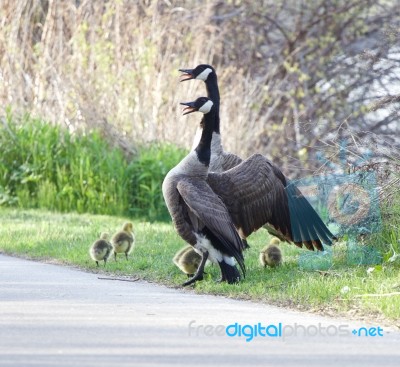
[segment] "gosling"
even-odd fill
[[[118,232],[112,237],[111,242],[114,252],[114,257],[117,262],[117,253],[125,253],[126,260],[128,260],[128,256],[133,249],[135,241],[135,237],[133,231],[133,224],[130,222],[126,222],[123,226],[121,231]]]
[[[107,233],[102,233],[99,240],[95,241],[90,248],[89,252],[92,259],[96,262],[97,266],[99,266],[99,261],[104,261],[104,266],[106,266],[107,261],[111,254],[112,249],[112,245],[109,241],[109,234]]]
[[[187,245],[178,251],[175,255],[173,259],[174,264],[184,273],[189,277],[192,277],[196,272],[199,266],[201,261],[201,257],[194,249],[191,245]]]
[[[281,241],[280,240],[280,239],[276,237],[272,237],[269,243],[271,245],[279,245]]]
[[[265,268],[268,264],[268,266],[273,267],[280,266],[282,263],[282,255],[281,251],[277,245],[277,244],[281,243],[279,239],[274,237],[270,241],[269,245],[268,245],[261,250],[259,258],[261,265]]]

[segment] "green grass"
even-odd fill
[[[284,265],[278,268],[261,268],[258,262],[259,251],[269,239],[266,231],[261,230],[249,237],[251,247],[245,254],[247,270],[247,278],[237,285],[219,284],[214,281],[220,276],[217,266],[208,266],[205,280],[196,284],[195,291],[199,293],[207,293],[243,299],[249,299],[297,308],[331,315],[348,314],[375,319],[382,317],[391,320],[400,320],[400,296],[365,297],[361,295],[391,293],[400,291],[400,274],[398,262],[387,262],[380,266],[375,266],[372,273],[366,271],[372,265],[350,266],[346,263],[346,247],[343,243],[334,247],[331,267],[321,272],[313,270],[304,270],[299,267],[299,256],[307,256],[308,269],[314,263],[325,264],[308,252],[287,244],[280,244],[284,257]],[[63,264],[74,265],[89,271],[116,276],[127,275],[157,282],[172,286],[180,285],[187,278],[172,263],[173,254],[185,243],[178,237],[170,223],[151,223],[137,220],[133,220],[136,244],[130,260],[128,262],[121,256],[116,263],[112,258],[105,268],[101,265],[98,269],[87,253],[90,245],[102,231],[115,232],[127,218],[84,214],[63,214],[34,210],[0,209],[0,252],[47,261],[56,261]],[[342,293],[343,287],[350,287],[347,293]]]

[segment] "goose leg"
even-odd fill
[[[187,274],[187,277],[190,278],[194,276],[194,274]],[[203,274],[207,274],[208,273],[204,271]]]
[[[203,253],[202,259],[200,264],[195,275],[189,280],[182,284],[182,286],[186,286],[194,283],[199,280],[203,280],[203,277],[205,264],[208,258],[209,253],[207,251]]]

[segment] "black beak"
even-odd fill
[[[180,76],[180,80],[181,82],[183,81],[190,80],[195,78],[193,71],[195,69],[179,69],[180,72],[185,73]]]
[[[184,112],[183,115],[186,115],[197,111],[197,108],[195,106],[195,102],[181,102],[180,104],[184,106],[186,106],[183,110],[182,112]]]

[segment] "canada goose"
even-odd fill
[[[267,265],[271,267],[273,267],[281,265],[282,261],[282,255],[281,251],[277,245],[281,242],[278,238],[275,237],[270,240],[269,245],[265,246],[260,252],[260,254],[259,259],[262,266],[266,267]]]
[[[200,97],[195,102],[180,103],[185,106],[184,115],[197,111],[203,113],[202,126],[203,126],[201,138],[196,148],[187,155],[179,164],[169,171],[163,182],[162,189],[164,199],[178,234],[189,244],[202,254],[202,259],[195,276],[183,284],[185,286],[203,279],[204,267],[207,259],[219,265],[222,275],[221,280],[230,283],[238,282],[241,277],[239,272],[235,265],[236,259],[245,277],[245,267],[242,251],[245,247],[233,223],[225,205],[209,186],[206,182],[209,168],[211,152],[211,143],[214,121],[216,114],[214,103],[206,97]]]
[[[178,70],[184,73],[181,77],[181,81],[196,79],[204,81],[206,85],[208,99],[211,99],[215,106],[216,112],[216,117],[214,122],[212,142],[211,143],[211,160],[209,170],[211,172],[222,172],[234,167],[241,163],[242,159],[238,156],[232,153],[228,153],[223,150],[220,131],[220,117],[219,115],[220,99],[217,77],[215,70],[211,65],[202,64],[193,69],[180,69]],[[193,149],[196,145],[201,134],[201,125],[197,130],[193,145]]]
[[[194,276],[201,262],[201,256],[196,252],[192,246],[188,245],[185,246],[176,253],[173,259],[174,264],[184,273],[189,277]]]
[[[109,241],[109,234],[107,233],[102,233],[99,240],[95,241],[90,248],[89,252],[92,259],[96,262],[97,266],[99,266],[99,261],[104,261],[104,265],[105,267],[107,261],[111,254],[112,248],[112,246]]]
[[[114,251],[114,255],[115,261],[117,258],[117,253],[125,253],[126,260],[128,260],[128,254],[130,254],[132,250],[134,245],[135,239],[133,231],[133,224],[130,222],[126,222],[123,226],[121,231],[117,232],[112,238],[111,241]]]
[[[207,176],[207,183],[224,203],[244,243],[249,235],[264,225],[268,227],[268,231],[283,240],[294,243],[298,247],[304,246],[310,250],[323,250],[322,242],[331,245],[335,237],[325,225],[313,208],[295,185],[289,182],[277,166],[260,154],[255,154],[238,165],[224,172],[209,172]],[[200,129],[204,131],[204,120],[200,125]]]

